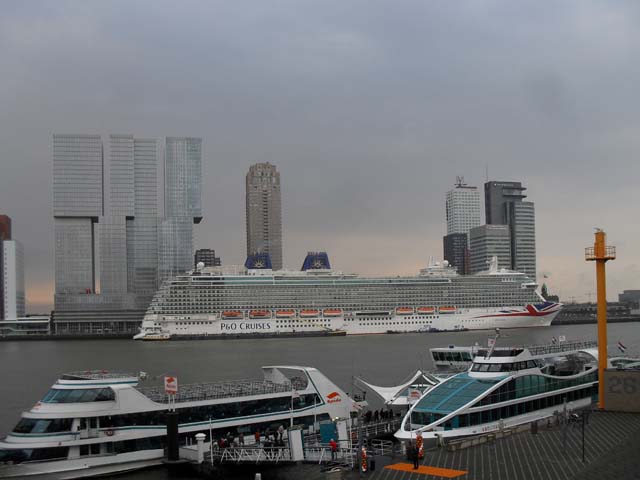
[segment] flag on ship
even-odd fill
[[[623,353],[625,352],[627,347],[620,341],[618,341],[617,345],[620,351]]]

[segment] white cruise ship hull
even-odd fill
[[[225,320],[212,315],[169,316],[165,315],[146,315],[139,334],[134,339],[155,340],[190,336],[201,337],[235,337],[240,335],[267,336],[276,336],[280,334],[299,334],[333,332],[344,332],[348,335],[448,331],[475,330],[502,328],[548,327],[561,309],[560,304],[554,304],[544,310],[538,311],[530,305],[526,307],[509,307],[497,309],[482,308],[459,310],[454,313],[413,314],[409,315],[375,314],[366,315],[355,313],[333,317],[303,318],[297,317],[285,319],[241,319]]]

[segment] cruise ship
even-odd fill
[[[180,444],[184,444],[198,433],[204,433],[208,440],[230,436],[237,439],[243,433],[245,444],[254,442],[254,432],[274,432],[281,426],[297,425],[305,429],[322,421],[338,418],[348,418],[361,406],[315,368],[296,366],[264,366],[262,380],[181,385],[171,404],[162,387],[146,386],[142,380],[143,376],[103,371],[86,371],[62,375],[40,401],[23,414],[16,426],[0,443],[0,478],[65,480],[112,474],[161,464],[165,455],[166,437],[165,413],[171,405],[178,415]]]
[[[272,271],[268,254],[250,255],[244,266],[198,268],[166,281],[154,297],[144,317],[140,331],[134,338],[144,340],[165,340],[177,337],[219,337],[245,335],[283,335],[321,333],[369,334],[549,326],[561,309],[561,304],[544,301],[537,290],[537,283],[522,273],[498,268],[497,259],[493,258],[487,271],[472,275],[459,275],[446,261],[441,263],[431,261],[418,275],[375,278],[364,278],[332,270],[326,252],[309,252],[300,271]]]
[[[549,417],[562,410],[565,403],[569,411],[587,407],[597,400],[598,388],[597,342],[568,342],[557,344],[522,347],[505,347],[475,350],[473,360],[468,370],[450,377],[427,391],[411,408],[402,421],[401,428],[395,435],[399,439],[409,441],[420,435],[426,440],[440,437],[448,439],[493,432]]]

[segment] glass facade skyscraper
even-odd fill
[[[158,198],[158,155],[157,140],[138,138],[127,134],[110,135],[104,144],[100,135],[53,135],[54,183],[53,187],[55,235],[56,289],[54,321],[69,333],[87,333],[116,328],[137,329],[146,308],[161,281],[168,276],[190,269],[193,252],[193,223],[201,220],[201,139],[167,137],[165,153],[165,218],[159,217]],[[125,327],[113,325],[121,320],[128,322]],[[78,327],[82,320],[85,326]]]
[[[494,225],[508,225],[510,236],[511,268],[526,274],[535,280],[536,276],[535,218],[535,212],[534,203],[524,200],[527,196],[524,192],[527,188],[522,186],[521,182],[492,181],[485,183],[485,201],[486,223]]]

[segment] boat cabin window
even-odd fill
[[[115,401],[115,394],[112,389],[107,387],[108,388],[90,389],[70,389],[66,390],[58,389],[51,389],[44,397],[41,401],[44,403],[77,403],[86,402],[109,401]]]
[[[68,418],[58,419],[40,419],[22,418],[13,430],[14,433],[28,434],[47,433],[67,432],[71,430],[72,423],[72,419]]]
[[[539,365],[534,361],[530,360],[528,361],[519,362],[511,363],[474,363],[471,370],[475,372],[509,372],[518,370],[522,370],[531,368],[535,368]]]
[[[59,459],[66,459],[68,456],[69,447],[53,447],[49,448],[27,449],[22,450],[15,449],[0,450],[0,464],[10,462],[16,464],[31,461],[39,461]]]

